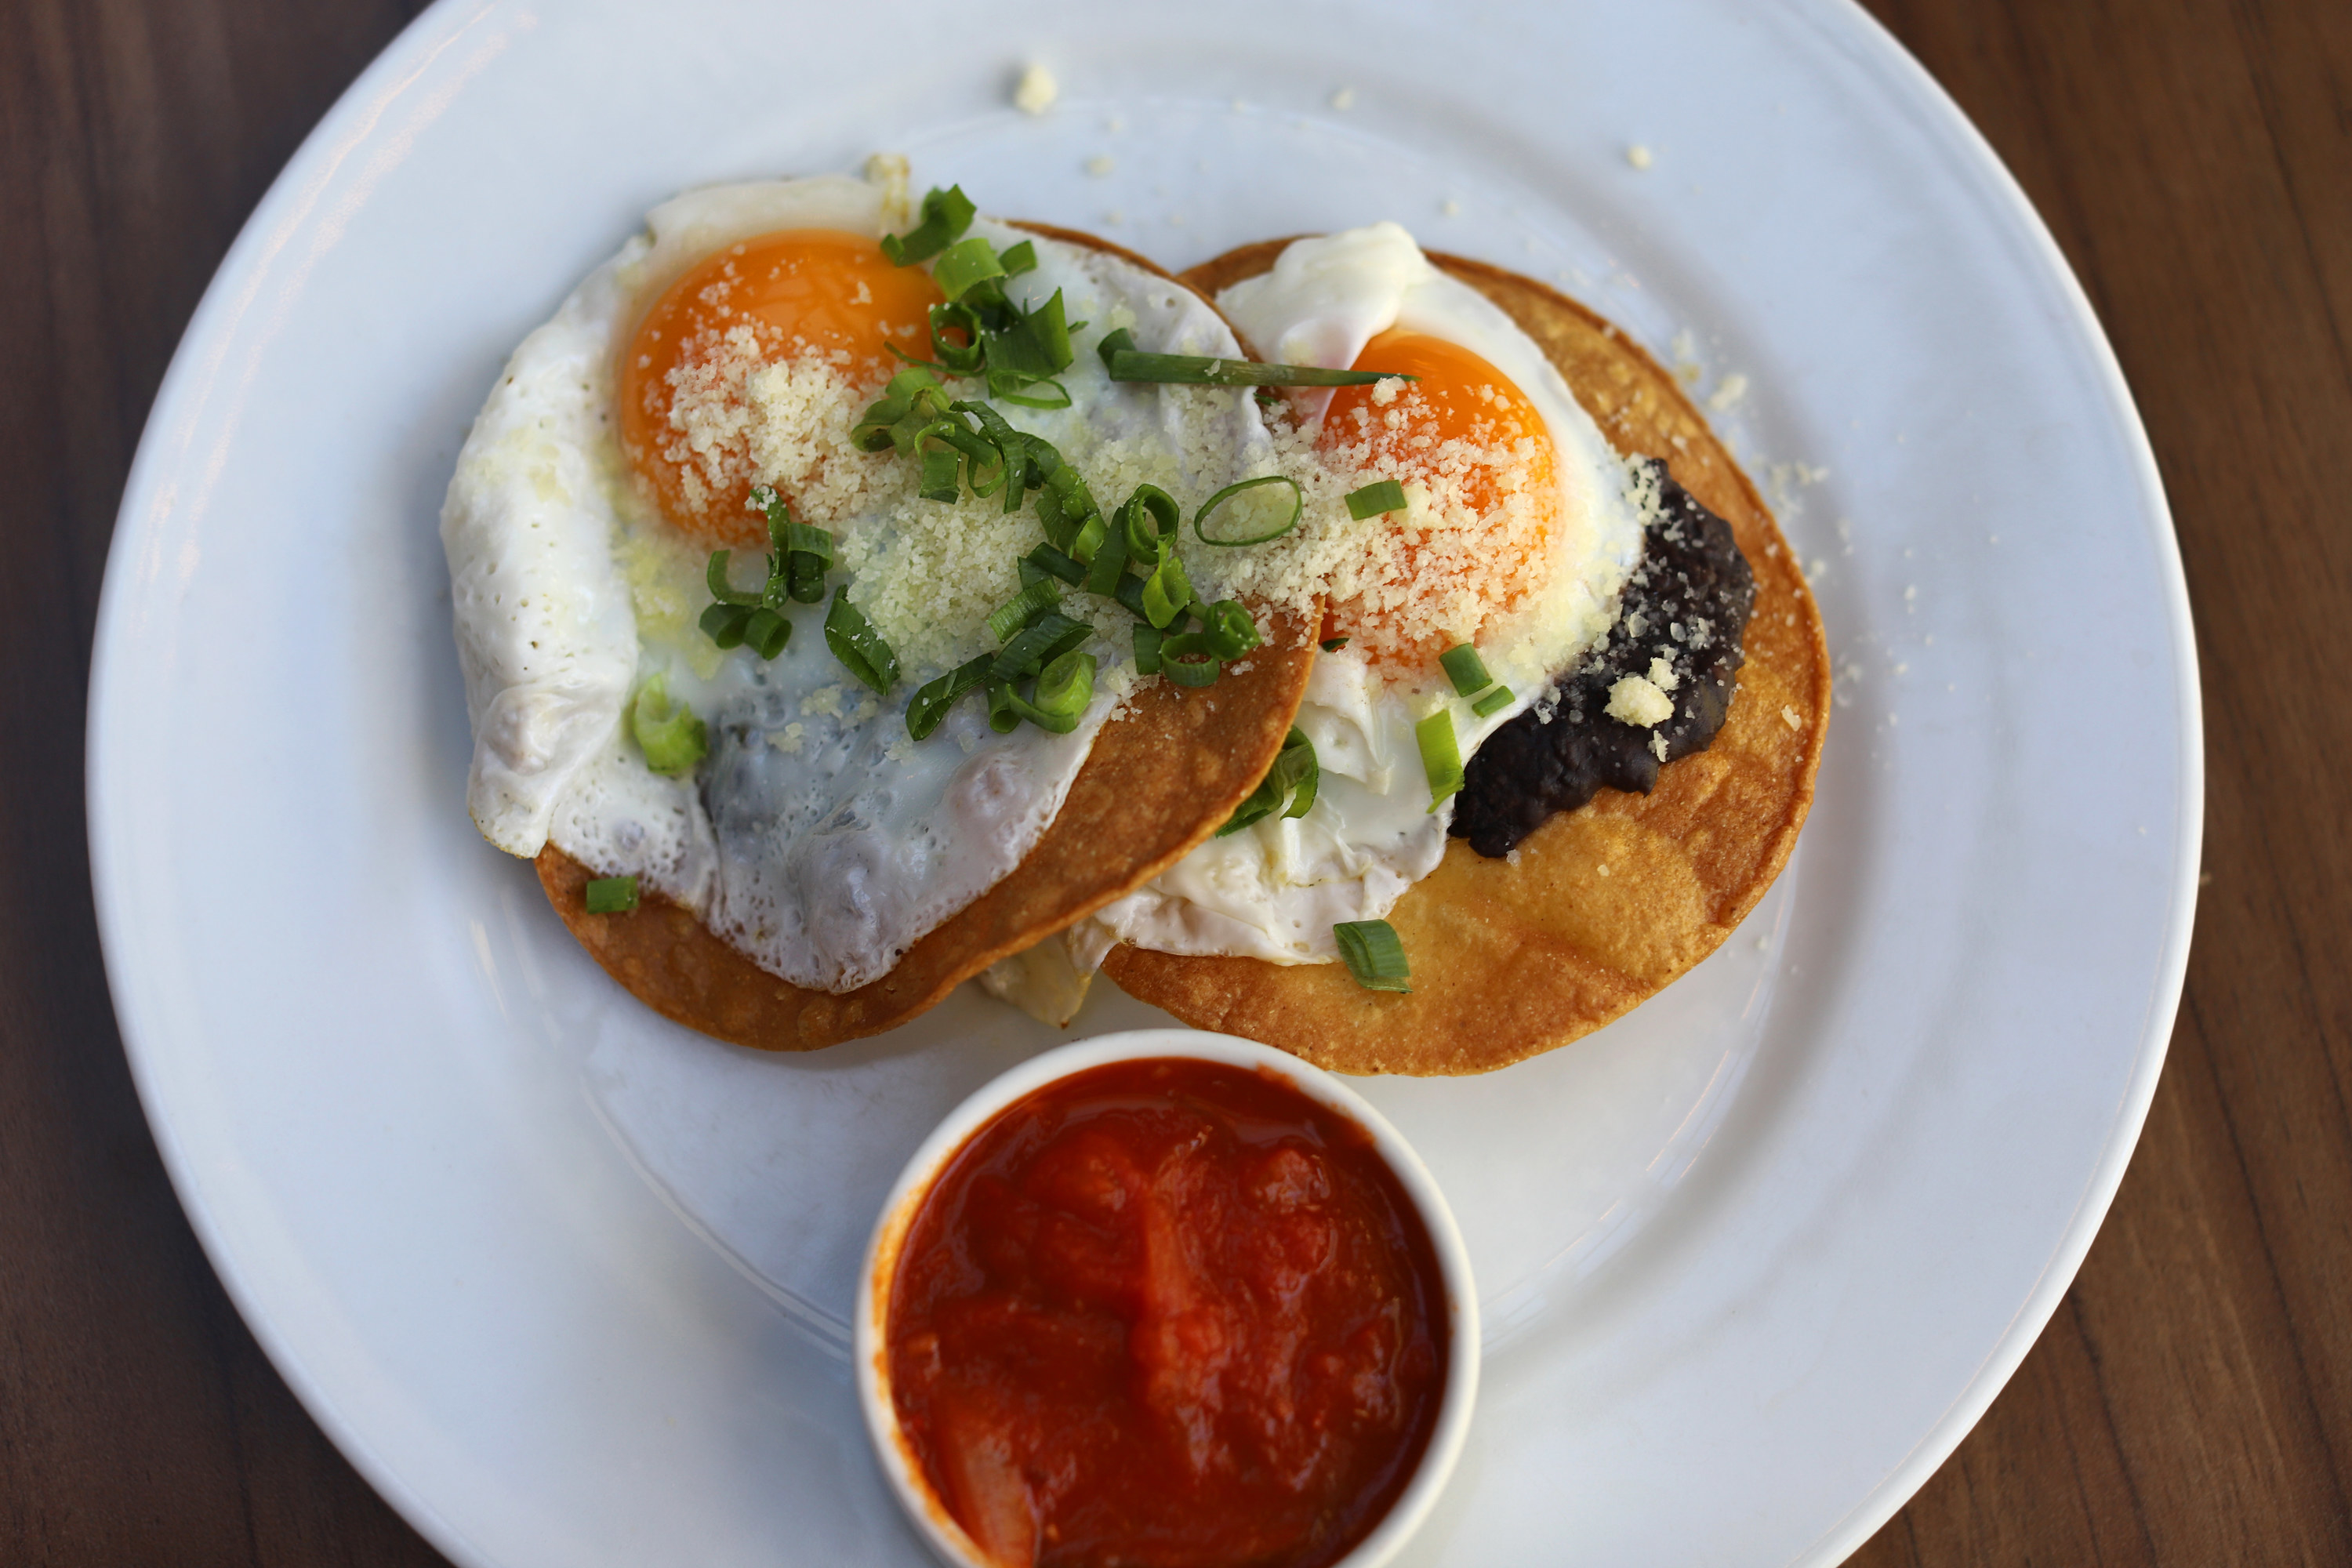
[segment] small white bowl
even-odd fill
[[[860,1280],[855,1320],[855,1357],[861,1405],[879,1463],[908,1515],[939,1558],[952,1568],[998,1568],[976,1546],[929,1485],[898,1428],[886,1354],[887,1294],[905,1237],[932,1183],[966,1142],[1011,1105],[1061,1079],[1100,1066],[1143,1059],[1184,1058],[1272,1071],[1317,1103],[1344,1116],[1366,1131],[1424,1221],[1442,1277],[1450,1344],[1445,1387],[1428,1442],[1412,1478],[1372,1531],[1331,1568],[1380,1568],[1396,1554],[1430,1511],[1459,1458],[1475,1403],[1479,1369],[1479,1321],[1468,1257],[1458,1226],[1427,1168],[1393,1127],[1339,1079],[1287,1054],[1248,1040],[1186,1028],[1129,1031],[1081,1041],[1039,1055],[981,1088],[945,1118],[910,1159],[887,1199],[868,1247]]]

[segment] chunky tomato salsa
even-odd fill
[[[889,1289],[886,1356],[900,1429],[933,1489],[978,1545],[1005,1568],[1173,1568],[1213,1564],[1320,1568],[1368,1534],[1404,1488],[1426,1447],[1444,1389],[1448,1346],[1443,1283],[1427,1228],[1366,1132],[1271,1074],[1192,1059],[1163,1059],[1105,1066],[1060,1081],[1003,1112],[951,1159],[912,1221]]]

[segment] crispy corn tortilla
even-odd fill
[[[767,973],[708,930],[685,907],[655,894],[624,915],[589,915],[583,889],[593,872],[550,843],[535,864],[549,900],[571,931],[604,970],[642,1002],[673,1021],[734,1044],[769,1050],[811,1050],[889,1029],[928,1011],[961,981],[1064,929],[1165,869],[1223,823],[1271,767],[1300,704],[1315,650],[1305,626],[1283,624],[1272,642],[1208,688],[1190,689],[1153,681],[1102,728],[1053,823],[1019,866],[979,899],[914,943],[890,972],[856,990],[839,994],[803,989]],[[1139,256],[1080,233],[1024,223],[1041,236],[1111,253],[1161,277],[1171,276]]]
[[[1828,717],[1832,668],[1818,611],[1791,552],[1754,488],[1667,372],[1601,318],[1545,286],[1475,261],[1433,254],[1433,263],[1491,298],[1538,342],[1616,447],[1664,459],[1675,478],[1729,524],[1756,576],[1757,595],[1729,717],[1707,751],[1669,763],[1648,796],[1603,788],[1585,807],[1558,816],[1523,841],[1512,859],[1487,859],[1454,839],[1435,873],[1409,890],[1390,916],[1412,963],[1412,994],[1368,992],[1339,963],[1284,966],[1247,958],[1177,956],[1120,945],[1104,965],[1120,987],[1197,1026],[1259,1038],[1338,1072],[1431,1075],[1489,1071],[1570,1042],[1622,1016],[1712,952],[1753,907],[1789,858],[1811,800]],[[1208,295],[1268,268],[1288,240],[1249,246],[1191,269],[1182,279]]]

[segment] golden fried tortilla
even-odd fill
[[[1730,526],[1756,576],[1757,595],[1729,717],[1707,751],[1670,763],[1648,796],[1603,788],[1585,807],[1558,816],[1523,841],[1512,859],[1487,859],[1454,839],[1435,873],[1408,891],[1390,916],[1412,964],[1411,995],[1362,990],[1341,963],[1283,966],[1248,958],[1178,956],[1120,945],[1104,965],[1120,987],[1197,1026],[1262,1039],[1338,1072],[1429,1075],[1489,1071],[1573,1040],[1625,1014],[1713,952],[1752,908],[1788,859],[1811,803],[1828,720],[1832,667],[1818,612],[1790,549],[1759,496],[1668,372],[1596,314],[1541,284],[1475,261],[1433,253],[1432,262],[1490,297],[1538,342],[1616,447],[1664,459],[1675,478]],[[1207,295],[1267,269],[1288,240],[1248,246],[1191,269],[1182,279]]]
[[[939,1003],[956,984],[1131,891],[1170,866],[1222,824],[1270,769],[1299,706],[1315,652],[1307,626],[1278,626],[1274,641],[1208,688],[1190,689],[1153,681],[1101,729],[1058,814],[1033,850],[1002,882],[912,945],[889,973],[845,994],[804,990],[767,973],[708,930],[685,907],[651,893],[625,915],[591,915],[583,903],[591,870],[550,843],[536,858],[540,879],[557,914],[602,967],[641,1001],[675,1022],[738,1045],[770,1050],[808,1050],[880,1032],[908,1021]],[[1049,237],[1108,252],[1165,278],[1164,269],[1124,249],[1072,230],[1022,225]]]

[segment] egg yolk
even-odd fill
[[[928,358],[928,309],[943,299],[926,271],[892,266],[872,238],[833,230],[796,230],[748,239],[709,257],[673,283],[645,314],[623,353],[618,387],[619,436],[627,462],[667,521],[688,534],[715,545],[755,546],[765,541],[765,521],[748,507],[755,480],[751,456],[747,382],[763,366],[814,354],[860,385],[880,383],[897,367],[888,345]]]
[[[1409,574],[1439,570],[1472,585],[1489,613],[1509,609],[1536,582],[1559,522],[1558,457],[1542,416],[1518,386],[1476,353],[1443,338],[1393,328],[1370,339],[1351,367],[1418,377],[1400,391],[1393,383],[1339,388],[1328,404],[1318,441],[1321,450],[1370,475],[1421,485],[1436,508],[1429,525],[1405,536],[1402,547]],[[1455,638],[1402,638],[1358,602],[1332,606],[1324,634],[1367,637],[1374,660],[1430,661]]]

